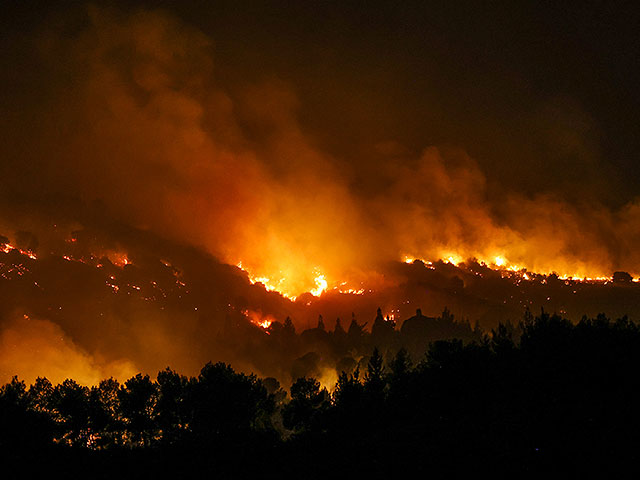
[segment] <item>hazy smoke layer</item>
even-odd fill
[[[137,368],[128,361],[110,362],[99,361],[70,340],[58,325],[50,321],[34,319],[25,315],[21,317],[15,316],[7,322],[3,322],[0,332],[0,381],[5,382],[18,372],[22,380],[31,383],[38,377],[46,377],[55,384],[61,382],[71,376],[79,382],[85,384],[96,384],[102,379],[113,375],[119,378],[127,378],[137,373]]]

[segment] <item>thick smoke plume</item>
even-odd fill
[[[119,219],[185,243],[200,246],[227,263],[241,263],[253,274],[282,282],[281,289],[297,295],[314,287],[315,271],[324,272],[332,285],[375,270],[381,261],[400,259],[403,254],[421,258],[477,258],[492,261],[497,255],[531,270],[583,276],[610,275],[615,268],[640,272],[640,260],[634,249],[640,208],[636,200],[614,213],[595,203],[568,203],[552,193],[527,198],[508,189],[496,202],[488,198],[486,173],[460,149],[429,147],[416,158],[408,158],[387,147],[376,158],[338,159],[317,148],[297,122],[295,89],[273,79],[251,85],[226,85],[216,80],[215,45],[211,39],[166,14],[144,11],[129,15],[93,8],[72,35],[60,35],[59,28],[38,37],[40,59],[50,76],[41,78],[47,98],[19,122],[30,127],[15,133],[3,155],[11,166],[26,165],[31,178],[15,172],[4,179],[6,193],[19,184],[23,197],[63,194],[87,203],[98,201]]]

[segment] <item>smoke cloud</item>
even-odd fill
[[[19,371],[20,379],[32,384],[37,377],[46,377],[54,383],[60,383],[70,377],[81,383],[91,385],[96,384],[101,380],[112,376],[118,378],[129,378],[137,373],[137,367],[127,360],[106,362],[91,355],[69,339],[58,325],[50,321],[31,318],[26,315],[16,315],[9,319],[4,319],[0,333],[0,380],[6,382]]]
[[[216,80],[215,43],[205,35],[166,14],[145,11],[129,14],[89,7],[84,23],[69,37],[51,31],[39,37],[40,61],[55,74],[46,102],[37,106],[39,119],[29,126],[27,139],[10,138],[10,145],[34,144],[35,151],[3,152],[11,165],[37,165],[32,178],[16,180],[11,172],[4,181],[8,187],[22,182],[21,197],[48,194],[71,196],[85,203],[100,202],[118,219],[182,242],[200,246],[225,262],[241,264],[257,275],[283,281],[283,287],[296,294],[314,288],[315,271],[323,271],[334,284],[404,254],[426,258],[452,255],[490,260],[499,255],[528,269],[582,276],[608,275],[617,268],[640,272],[633,250],[637,200],[614,212],[596,203],[570,203],[553,193],[525,196],[508,190],[496,200],[489,197],[487,174],[461,149],[429,147],[414,159],[381,148],[376,158],[345,159],[323,152],[303,130],[296,114],[299,102],[294,88],[272,78],[260,83],[229,87]],[[547,126],[555,144],[588,157],[592,150],[582,142],[587,126],[572,132],[554,124]]]
[[[640,276],[640,198],[613,208],[591,195],[581,195],[566,170],[579,168],[588,188],[598,189],[598,156],[592,121],[576,107],[561,101],[542,110],[526,122],[547,136],[540,138],[540,154],[578,159],[575,164],[557,165],[549,173],[553,189],[543,184],[537,192],[514,189],[460,148],[451,145],[427,146],[417,154],[395,141],[373,145],[364,156],[330,151],[306,128],[298,116],[305,99],[296,93],[296,86],[276,77],[230,82],[217,62],[215,40],[168,13],[143,10],[129,12],[92,7],[52,20],[47,28],[14,39],[17,73],[4,73],[0,184],[1,232],[18,241],[17,231],[33,232],[39,243],[34,249],[46,255],[56,245],[51,230],[78,231],[101,216],[179,245],[199,249],[228,265],[240,264],[255,277],[265,278],[280,291],[296,297],[316,287],[316,277],[322,273],[331,287],[357,288],[393,284],[394,274],[386,269],[389,262],[410,258],[496,261],[497,257],[532,271],[595,277],[623,269]],[[46,374],[62,379],[64,362],[72,362],[75,377],[88,382],[111,372],[120,355],[133,363],[117,364],[121,371],[131,371],[140,364],[130,352],[137,351],[143,362],[163,369],[162,360],[188,356],[183,341],[173,341],[176,331],[164,329],[156,314],[141,312],[134,324],[115,316],[110,321],[122,324],[111,331],[126,332],[129,344],[102,362],[69,340],[59,326],[47,320],[17,318],[2,326],[2,362],[21,363],[24,350],[44,352],[25,375]],[[106,336],[92,351],[107,351],[119,343]],[[88,337],[87,329],[65,325],[77,337]],[[187,369],[204,357],[203,352],[184,362]],[[168,354],[149,362],[158,350]],[[266,313],[287,310],[279,305]],[[196,320],[184,318],[182,327]],[[217,308],[226,302],[221,293]],[[118,245],[100,245],[101,251]]]

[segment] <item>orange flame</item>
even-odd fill
[[[4,244],[0,244],[0,250],[5,253],[8,253],[13,250],[17,250],[20,254],[27,256],[32,259],[37,259],[37,257],[33,251],[29,250],[24,250],[14,246],[12,244],[8,243],[2,243]]]
[[[246,309],[240,312],[253,324],[265,330],[267,330],[274,321],[273,317],[268,315],[264,315],[260,312],[252,310]]]

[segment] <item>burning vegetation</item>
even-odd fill
[[[489,264],[475,260],[459,261],[452,255],[443,260],[423,261],[406,257],[381,268],[370,284],[360,281],[357,291],[349,281],[334,281],[315,269],[316,289],[293,296],[278,291],[277,285],[244,272],[244,265],[224,265],[203,252],[121,225],[116,236],[98,226],[68,231],[59,224],[33,249],[22,248],[3,236],[0,254],[0,286],[2,322],[0,326],[1,373],[6,381],[16,374],[30,381],[45,374],[54,382],[72,376],[90,385],[107,376],[121,378],[135,371],[152,371],[170,363],[189,373],[210,359],[231,362],[239,369],[274,377],[285,383],[300,376],[313,375],[329,387],[342,369],[360,367],[374,344],[387,352],[402,347],[419,356],[429,342],[453,336],[468,340],[477,339],[500,322],[517,320],[526,311],[556,311],[574,320],[606,310],[617,316],[640,314],[640,287],[632,276],[621,271],[609,278],[574,278],[532,272],[513,266],[500,257]],[[415,317],[416,309],[426,312]]]
[[[303,122],[304,100],[293,85],[281,81],[245,80],[225,77],[225,65],[215,65],[215,42],[208,36],[165,12],[121,12],[96,6],[80,10],[69,22],[70,37],[58,33],[65,28],[35,33],[40,50],[20,56],[36,83],[52,78],[74,79],[76,89],[62,88],[57,81],[32,87],[47,97],[34,113],[24,91],[6,104],[13,123],[4,127],[2,186],[0,222],[3,231],[37,231],[57,220],[52,217],[61,213],[84,225],[87,206],[93,206],[93,215],[109,218],[203,250],[225,264],[242,266],[252,280],[293,300],[309,292],[315,296],[334,289],[350,292],[383,288],[386,264],[409,256],[435,262],[441,260],[457,264],[471,259],[501,268],[572,278],[604,278],[616,271],[627,271],[636,279],[640,274],[640,255],[637,250],[640,209],[635,196],[613,206],[587,196],[577,200],[552,184],[533,192],[494,179],[492,169],[460,148],[426,144],[410,149],[390,140],[374,146],[360,146],[356,153],[336,152],[319,142]],[[590,156],[583,130],[560,136],[573,139],[572,145],[549,145],[547,150]],[[119,267],[130,261],[115,251],[94,252]],[[56,118],[56,122],[30,122],[34,118]],[[493,164],[514,164],[511,158]]]

